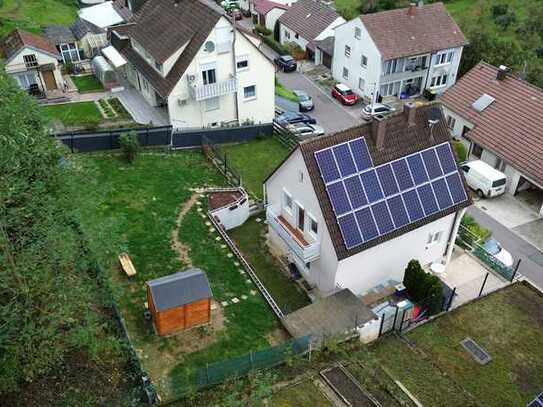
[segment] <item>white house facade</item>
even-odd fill
[[[440,95],[455,83],[464,45],[466,40],[459,28],[440,2],[431,5],[419,6],[363,15],[335,28],[335,38],[332,68],[333,78],[346,84],[361,96],[370,100],[376,96],[407,98],[420,95],[426,88]]]
[[[377,240],[368,239],[356,245],[349,241],[342,219],[334,203],[339,195],[331,193],[330,185],[321,176],[317,155],[328,149],[338,151],[347,144],[351,146],[363,137],[376,167],[388,166],[386,149],[395,143],[387,137],[408,137],[407,132],[394,136],[384,133],[378,136],[375,124],[368,124],[339,133],[333,137],[304,143],[289,156],[283,163],[265,182],[266,210],[269,244],[276,255],[282,256],[297,269],[306,281],[323,295],[329,295],[339,289],[347,288],[357,295],[362,295],[378,285],[391,286],[402,281],[405,268],[410,260],[417,259],[425,266],[438,261],[445,264],[449,261],[460,221],[465,209],[470,203],[448,145],[448,135],[445,123],[442,119],[438,127],[434,129],[434,135],[422,145],[408,147],[390,162],[436,148],[449,154],[453,164],[445,172],[457,182],[459,197],[452,206],[440,206],[439,213],[427,213],[426,217],[402,226],[392,215],[396,230],[382,233]],[[356,204],[347,185],[358,175],[349,176],[342,181],[346,188],[349,202],[356,214],[368,209],[355,209]],[[407,122],[407,113],[400,113],[390,117],[387,126]],[[361,188],[369,199],[369,186],[363,180]],[[417,131],[426,132],[423,120],[417,124]],[[434,107],[421,107],[424,117]],[[413,194],[422,202],[424,196],[408,191],[406,197]],[[355,161],[356,150],[349,146]],[[378,141],[380,137],[386,138],[383,145]],[[392,205],[388,204],[390,213],[394,212]],[[358,227],[362,229],[362,224],[357,221]]]
[[[116,37],[112,42],[128,62],[122,69],[129,83],[141,92],[150,106],[167,109],[170,122],[174,128],[197,128],[239,123],[270,123],[274,116],[274,65],[261,52],[250,37],[234,27],[228,19],[214,8],[195,0],[193,5],[199,9],[203,19],[183,13],[183,7],[189,3],[181,3],[174,8],[169,0],[159,0],[147,17],[145,12],[152,7],[144,5],[133,23],[114,29],[112,34]],[[169,30],[179,29],[179,33],[172,33],[167,52],[159,44],[138,32],[139,28],[147,24],[160,24],[161,18],[165,27],[172,13],[180,13],[179,18]],[[186,35],[186,29],[199,33],[196,39]]]

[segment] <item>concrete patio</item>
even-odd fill
[[[170,124],[167,109],[165,108],[152,107],[139,92],[128,84],[124,84],[122,90],[112,91],[112,96],[118,97],[125,108],[131,115],[133,117],[134,121],[140,124],[151,124],[154,126],[165,126]]]
[[[537,212],[533,208],[524,202],[509,194],[503,194],[501,196],[489,199],[474,198],[474,205],[485,212],[490,216],[503,225],[508,228],[514,228],[527,223],[531,222],[540,218]]]

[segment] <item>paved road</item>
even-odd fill
[[[480,225],[491,230],[494,238],[500,242],[504,248],[510,252],[515,260],[520,259],[521,263],[518,271],[535,283],[538,287],[543,288],[543,253],[506,227],[496,221],[482,210],[472,205],[467,212],[474,217]]]

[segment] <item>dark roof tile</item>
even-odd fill
[[[60,58],[59,54],[54,43],[52,43],[49,39],[24,31],[16,29],[9,34],[2,42],[1,47],[6,58],[9,59],[26,46],[40,50]]]

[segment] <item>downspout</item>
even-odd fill
[[[235,81],[235,116],[239,126],[241,125],[239,117],[239,97],[238,99],[239,94],[238,90],[236,57],[235,51],[236,35],[236,21],[234,16],[231,20],[233,37],[232,44],[232,58],[233,74]]]
[[[446,251],[445,266],[449,264],[452,254],[455,243],[456,238],[461,221],[464,215],[467,210],[466,208],[462,208],[461,210],[456,212],[454,221],[448,241],[449,241]]]

